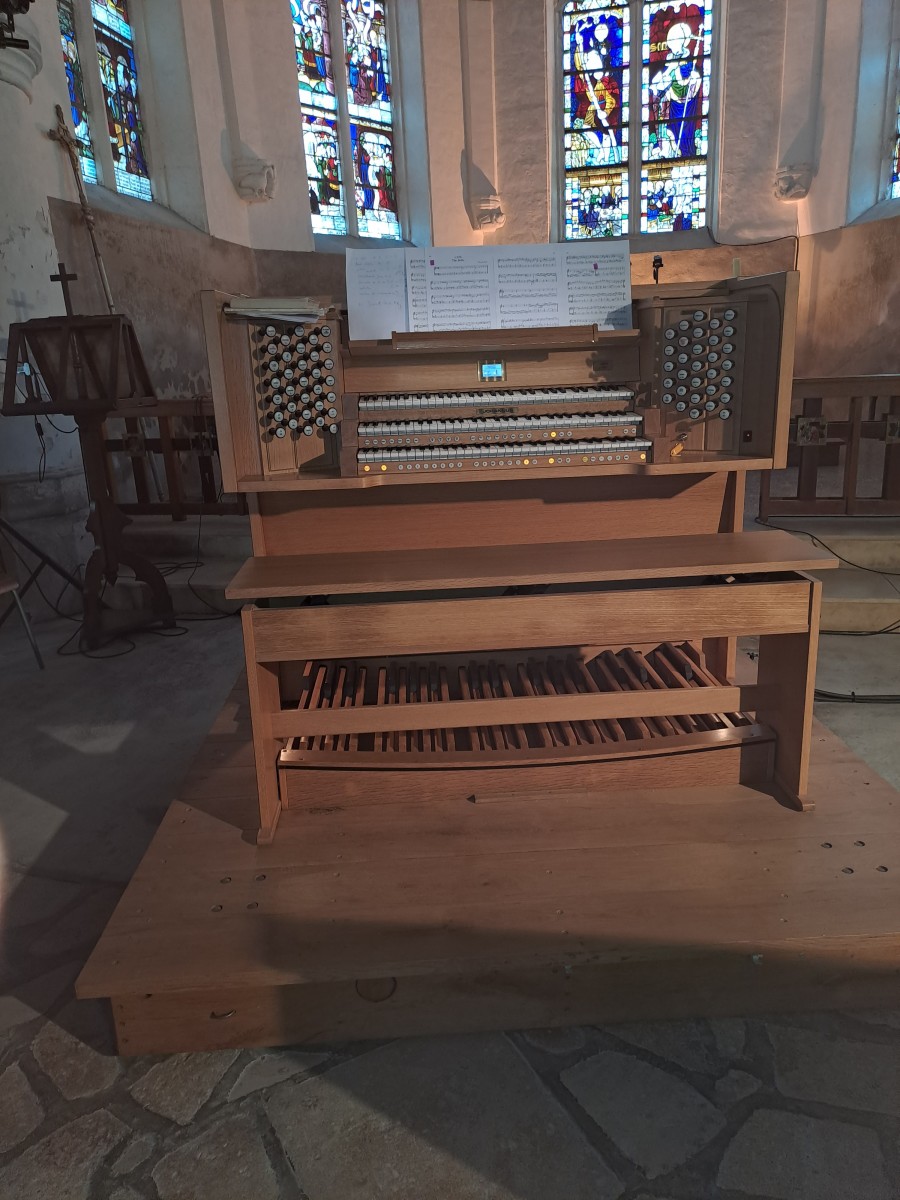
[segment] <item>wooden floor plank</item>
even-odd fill
[[[900,955],[900,828],[897,793],[820,726],[815,729],[811,790],[817,810],[800,814],[745,786],[553,795],[523,792],[481,804],[448,800],[358,806],[330,804],[324,790],[313,809],[285,811],[274,845],[257,848],[241,827],[253,808],[253,772],[240,751],[247,742],[243,696],[234,692],[189,776],[182,801],[173,804],[78,983],[79,996],[136,996],[224,987],[264,990],[360,979],[526,969],[548,965],[671,961],[694,956],[787,956],[812,962],[866,951],[869,968],[890,971]]]

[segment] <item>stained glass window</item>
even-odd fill
[[[630,232],[670,232],[702,228],[707,222],[707,171],[712,22],[712,0],[696,4],[666,0],[569,0],[562,8],[564,231],[565,239],[627,236]]]
[[[384,0],[290,0],[295,42],[299,89],[313,231],[328,234],[357,234],[368,237],[398,239],[402,236],[397,204],[395,150],[393,134],[392,80]]]
[[[144,136],[138,91],[133,32],[128,13],[126,0],[91,0],[101,78],[105,100],[107,123],[114,163],[115,184],[118,191],[148,201],[153,198],[144,146]]]
[[[72,0],[57,0],[63,57],[68,87],[72,123],[82,176],[86,182],[97,183],[97,171],[89,125],[82,69],[75,32],[75,21]]]
[[[897,109],[895,121],[891,172],[890,197],[900,199],[900,95],[897,99]]]

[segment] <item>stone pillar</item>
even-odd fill
[[[49,217],[48,191],[64,186],[62,152],[44,133],[55,124],[54,104],[58,102],[68,108],[54,5],[45,5],[37,20],[25,15],[16,19],[16,34],[29,42],[28,49],[0,49],[0,160],[5,164],[3,194],[4,242],[0,250],[0,353],[5,361],[9,324],[63,312],[61,289],[48,278],[56,271],[57,254]],[[58,432],[43,422],[47,461],[40,472],[41,449],[32,417],[0,418],[0,514],[71,569],[84,560],[90,543],[83,531],[86,503],[78,437]],[[38,76],[53,54],[58,56],[60,80]],[[59,417],[54,421],[62,430],[72,428],[71,418]],[[11,568],[18,569],[7,545],[2,551]],[[39,611],[34,590],[27,597],[31,607]],[[56,596],[60,583],[49,582],[50,594]]]

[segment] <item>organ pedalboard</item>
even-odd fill
[[[632,329],[538,328],[395,334],[388,342],[350,342],[338,310],[312,323],[240,319],[227,313],[232,297],[205,292],[203,306],[225,488],[248,493],[254,554],[225,593],[242,602],[260,806],[259,841],[270,841],[284,808],[435,797],[471,799],[495,792],[764,783],[798,809],[805,805],[820,584],[804,572],[832,561],[784,533],[743,534],[743,472],[785,465],[798,279],[790,274],[634,289]],[[736,637],[759,637],[758,683],[734,683]]]

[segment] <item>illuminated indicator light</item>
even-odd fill
[[[582,458],[582,462],[586,463],[588,462],[588,458],[587,456],[583,456]]]
[[[548,461],[549,461],[550,464],[554,464],[556,460],[555,459],[554,457],[550,457]]]
[[[530,464],[530,459],[526,458],[523,461],[525,466]]]
[[[557,437],[557,432],[553,430],[550,434],[550,437],[553,438]]]
[[[365,466],[364,467],[364,472],[368,472],[370,471],[370,467],[367,465]]]
[[[646,455],[645,453],[641,453],[640,457],[641,461],[645,461],[646,459]]]
[[[386,464],[382,464],[381,466],[381,470],[383,471],[387,471],[387,469],[388,469]]]

